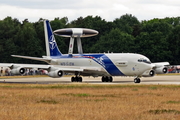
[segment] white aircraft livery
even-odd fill
[[[58,78],[62,77],[66,73],[72,73],[75,75],[71,79],[72,82],[82,82],[82,76],[91,76],[96,77],[101,76],[102,82],[113,82],[113,76],[134,76],[134,83],[141,83],[140,77],[151,77],[157,74],[163,74],[167,73],[167,66],[170,64],[167,62],[163,62],[153,63],[145,56],[140,54],[128,53],[113,53],[91,54],[83,54],[81,46],[81,41],[79,41],[78,49],[79,53],[77,54],[72,54],[72,51],[67,54],[62,54],[58,47],[55,39],[54,34],[60,36],[71,37],[69,49],[73,48],[74,42],[74,37],[87,37],[92,36],[98,34],[98,32],[94,30],[81,28],[69,28],[57,30],[53,32],[51,28],[50,24],[48,20],[44,20],[45,41],[46,43],[46,52],[47,56],[43,56],[42,58],[16,55],[11,55],[14,57],[18,57],[28,59],[30,59],[47,62],[50,65],[27,64],[4,63],[0,64],[1,67],[9,67],[12,74],[17,75],[24,74],[27,68],[33,68],[44,69],[48,70],[48,75],[54,78]]]

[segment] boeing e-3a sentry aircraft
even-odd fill
[[[49,73],[49,77],[58,78],[62,77],[66,73],[74,73],[74,77],[70,78],[72,82],[82,82],[82,76],[91,76],[95,77],[102,76],[102,82],[113,82],[113,76],[135,76],[134,83],[141,83],[140,77],[151,77],[157,74],[162,74],[167,73],[167,68],[168,62],[163,62],[153,63],[145,56],[140,54],[128,53],[113,53],[91,54],[83,54],[81,46],[80,36],[92,36],[99,33],[97,31],[89,29],[79,28],[69,28],[57,30],[53,32],[50,25],[49,21],[45,19],[44,24],[45,36],[46,48],[46,52],[47,56],[43,56],[42,58],[16,55],[12,55],[13,57],[17,57],[34,60],[43,61],[50,65],[27,64],[2,63],[1,62],[0,66],[5,66],[9,67],[14,75],[24,74],[26,68],[32,68],[47,69]],[[54,34],[67,37],[71,36],[69,48],[69,54],[62,54],[59,50],[55,39]],[[72,54],[74,42],[74,37],[77,37],[78,48],[79,54]]]

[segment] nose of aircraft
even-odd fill
[[[153,64],[145,64],[144,69],[145,70],[152,70],[154,66]]]
[[[150,65],[151,69],[155,67],[155,65],[151,63]]]

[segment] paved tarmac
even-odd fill
[[[101,77],[94,78],[92,77],[83,77],[83,82],[81,83],[78,82],[78,84],[110,84],[114,85],[112,84],[149,84],[160,85],[167,84],[180,85],[180,76],[171,76],[164,75],[166,76],[157,76],[151,77],[141,78],[141,83],[134,83],[134,77],[113,77],[113,81],[112,83],[108,82],[108,83],[101,82]],[[77,82],[71,82],[71,77],[54,78],[48,77],[33,77],[31,78],[0,78],[0,83],[13,83],[30,84],[77,84]]]

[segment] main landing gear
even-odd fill
[[[78,76],[74,77],[71,77],[71,82],[82,82],[82,77]]]
[[[140,83],[141,82],[140,77],[139,79],[138,77],[134,79],[134,83]]]
[[[102,82],[112,82],[113,80],[112,76],[103,76],[102,78]]]
[[[101,82],[112,82],[113,80],[112,76],[103,76],[101,80],[103,81]],[[82,77],[81,77],[77,75],[75,77],[71,77],[71,82],[82,82]],[[140,77],[139,79],[138,77],[134,79],[134,83],[140,83],[141,82]]]
[[[113,80],[112,76],[103,76],[102,78],[102,82],[112,82]],[[75,77],[71,77],[71,82],[82,82],[82,77],[81,77],[77,75]]]
[[[82,77],[80,77],[80,73],[79,72],[75,72],[75,77],[71,77],[71,82],[82,82]]]

